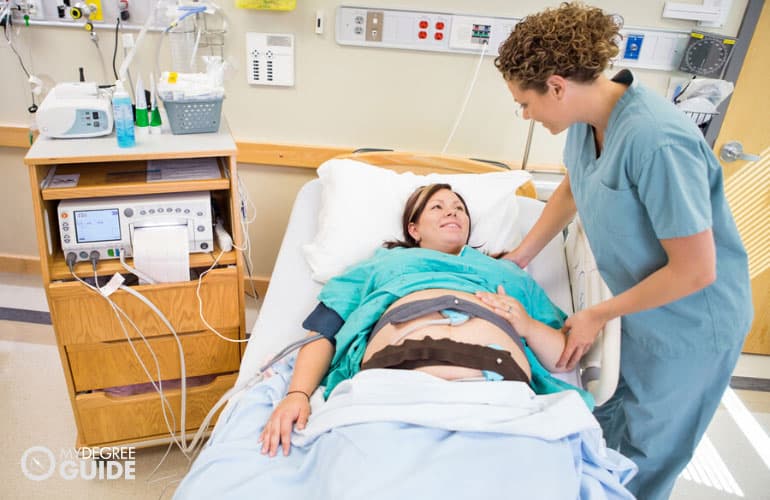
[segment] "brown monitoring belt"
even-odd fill
[[[428,366],[446,365],[464,367],[495,372],[500,374],[504,380],[519,381],[529,383],[529,379],[526,374],[513,358],[509,352],[479,345],[458,342],[448,339],[434,339],[430,336],[419,340],[406,340],[401,344],[388,346],[374,354],[369,360],[361,365],[361,370],[377,368],[412,369]]]

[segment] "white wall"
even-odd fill
[[[450,131],[477,62],[477,56],[343,46],[336,44],[334,34],[335,8],[341,4],[330,0],[298,0],[296,11],[278,12],[235,9],[233,1],[223,4],[229,23],[226,52],[235,67],[228,81],[224,111],[237,140],[352,147],[379,147],[428,152],[440,151]],[[513,102],[491,58],[486,58],[463,120],[447,153],[467,156],[521,162],[528,124],[513,115]],[[29,69],[49,82],[76,79],[78,66],[83,66],[91,79],[102,75],[95,48],[82,29],[35,27],[21,29],[18,45]],[[245,78],[245,33],[250,31],[295,34],[296,83],[293,88],[250,87]],[[560,2],[492,0],[472,2],[460,0],[433,0],[392,2],[361,0],[350,5],[515,17],[520,17]],[[0,43],[0,65],[5,85],[0,97],[0,124],[25,126],[28,122],[29,90],[16,58],[4,43]],[[592,4],[624,16],[626,26],[663,28],[684,31],[696,28],[695,22],[662,20],[663,0],[636,2],[597,0]],[[265,204],[251,236],[265,243],[255,256],[256,271],[267,275],[271,269],[288,210]],[[261,170],[249,173],[246,183],[253,198],[261,201],[278,193],[284,206],[289,207],[300,181],[312,177],[311,173],[282,174]],[[529,164],[560,164],[563,136],[554,136],[537,125]],[[11,154],[3,155],[1,169],[8,181],[28,193],[26,174]],[[134,73],[143,72],[146,80],[151,69],[157,35],[151,35],[140,53]],[[730,35],[736,35],[747,0],[735,0],[725,28],[708,30]],[[636,71],[641,81],[663,93],[667,87],[670,74],[656,71]],[[4,237],[0,243],[0,253],[37,253],[27,236],[13,242]],[[111,67],[112,32],[102,31],[99,36],[107,67]],[[320,9],[326,14],[327,25],[324,35],[314,34],[315,11]],[[167,68],[168,47],[166,43],[161,66]],[[6,229],[0,221],[0,234],[10,234]],[[12,198],[2,203],[22,204]]]

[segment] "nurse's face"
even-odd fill
[[[420,247],[454,254],[458,254],[468,240],[470,223],[464,204],[454,192],[446,189],[442,189],[433,194],[426,204],[417,221],[409,224],[408,229],[411,236],[418,242]]]
[[[563,106],[563,88],[554,88],[550,83],[545,94],[533,89],[522,89],[517,81],[506,81],[515,102],[520,106],[523,118],[535,120],[540,123],[554,135],[559,133],[569,127],[570,123]]]

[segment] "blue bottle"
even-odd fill
[[[136,144],[135,137],[132,104],[130,97],[123,87],[122,81],[118,80],[113,95],[112,103],[113,107],[114,122],[118,146],[123,148],[132,147]]]

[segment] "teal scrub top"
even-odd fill
[[[693,235],[711,228],[715,239],[718,277],[713,284],[695,293],[661,307],[623,316],[622,332],[653,352],[678,356],[694,351],[721,351],[742,341],[751,326],[752,306],[746,254],[724,194],[722,169],[696,125],[664,98],[637,84],[629,71],[623,70],[613,80],[629,86],[610,114],[602,152],[597,160],[593,128],[585,123],[573,124],[568,131],[564,154],[573,196],[601,274],[613,294],[621,294],[667,263],[667,257],[659,240]]]

